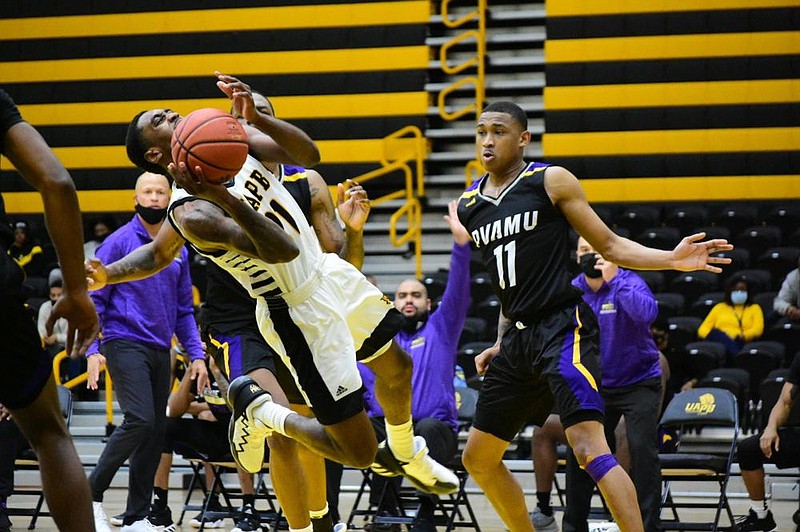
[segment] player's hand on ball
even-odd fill
[[[234,77],[226,75],[216,70],[215,74],[218,78],[217,85],[226,95],[231,101],[236,114],[242,117],[248,122],[253,122],[256,120],[258,113],[253,100],[251,89],[249,85]]]
[[[225,186],[220,184],[212,184],[206,180],[201,167],[196,166],[191,172],[184,162],[176,164],[171,162],[168,166],[168,170],[177,184],[192,195],[203,198],[212,199],[219,197],[219,195],[227,193]]]

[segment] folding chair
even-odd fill
[[[659,454],[664,484],[664,490],[662,494],[662,511],[669,508],[673,519],[662,519],[663,530],[705,530],[716,531],[720,529],[720,519],[724,508],[730,522],[730,531],[735,527],[734,518],[726,493],[727,486],[739,431],[739,421],[736,397],[728,390],[716,388],[695,388],[675,395],[667,407],[660,422],[660,428],[678,428],[683,432],[690,427],[698,428],[706,426],[725,427],[733,430],[725,454],[711,454],[696,452],[686,452],[680,441],[676,454]],[[677,481],[686,482],[716,482],[719,487],[719,494],[716,502],[689,502],[677,501],[672,494],[672,483]],[[681,508],[698,509],[702,508],[715,509],[713,521],[690,522],[682,520],[678,512]]]
[[[755,409],[753,400],[751,398],[751,390],[750,375],[746,370],[739,368],[718,368],[708,372],[705,377],[698,382],[698,387],[709,387],[726,389],[730,391],[736,396],[739,409],[739,416],[741,429],[743,433],[747,433],[753,428],[752,419]]]
[[[28,527],[29,530],[33,530],[39,517],[43,516],[47,517],[52,516],[50,512],[42,509],[44,501],[44,494],[41,487],[24,487],[15,485],[11,495],[14,496],[32,496],[37,497],[37,501],[33,508],[21,508],[16,504],[16,500],[13,508],[7,508],[8,515],[13,516],[31,516],[31,520]],[[62,415],[65,419],[68,428],[71,421],[73,409],[73,397],[70,389],[60,385],[57,385],[57,393]],[[23,457],[20,457],[15,460],[15,471],[39,471],[39,462],[34,453],[31,451]]]

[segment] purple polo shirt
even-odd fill
[[[656,318],[658,311],[657,303],[651,291],[641,277],[631,271],[619,267],[618,274],[608,283],[604,283],[596,293],[586,283],[585,276],[581,274],[573,280],[572,284],[583,291],[583,299],[592,309],[597,317],[600,334],[600,347],[602,378],[602,386],[612,388],[628,386],[651,378],[660,377],[659,352],[650,334],[650,325]]]
[[[174,332],[192,360],[205,357],[193,311],[192,285],[189,270],[188,251],[183,247],[178,258],[156,275],[141,280],[111,285],[90,293],[100,319],[103,345],[108,341],[121,339],[139,343],[154,349],[169,350]],[[110,264],[152,240],[136,214],[129,222],[110,235],[96,250],[96,256],[105,264]],[[100,352],[97,339],[87,352],[87,356]]]

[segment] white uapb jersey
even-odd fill
[[[278,224],[296,244],[300,251],[299,255],[290,262],[272,264],[232,251],[211,251],[198,249],[199,253],[207,257],[229,273],[246,288],[252,297],[276,297],[294,290],[313,274],[322,257],[322,251],[314,229],[309,224],[301,209],[291,195],[274,175],[257,159],[248,155],[244,165],[231,183],[227,184],[229,192],[249,204],[252,208],[268,217]],[[196,198],[180,187],[174,186],[168,212],[170,221],[179,234],[184,235],[180,223],[173,215],[173,210],[177,205]]]

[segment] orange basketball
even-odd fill
[[[184,162],[192,174],[196,167],[200,167],[206,180],[211,183],[223,183],[235,176],[244,164],[248,153],[247,136],[240,122],[229,114],[215,108],[203,108],[190,113],[181,120],[173,133],[171,144],[172,159],[175,163]]]

